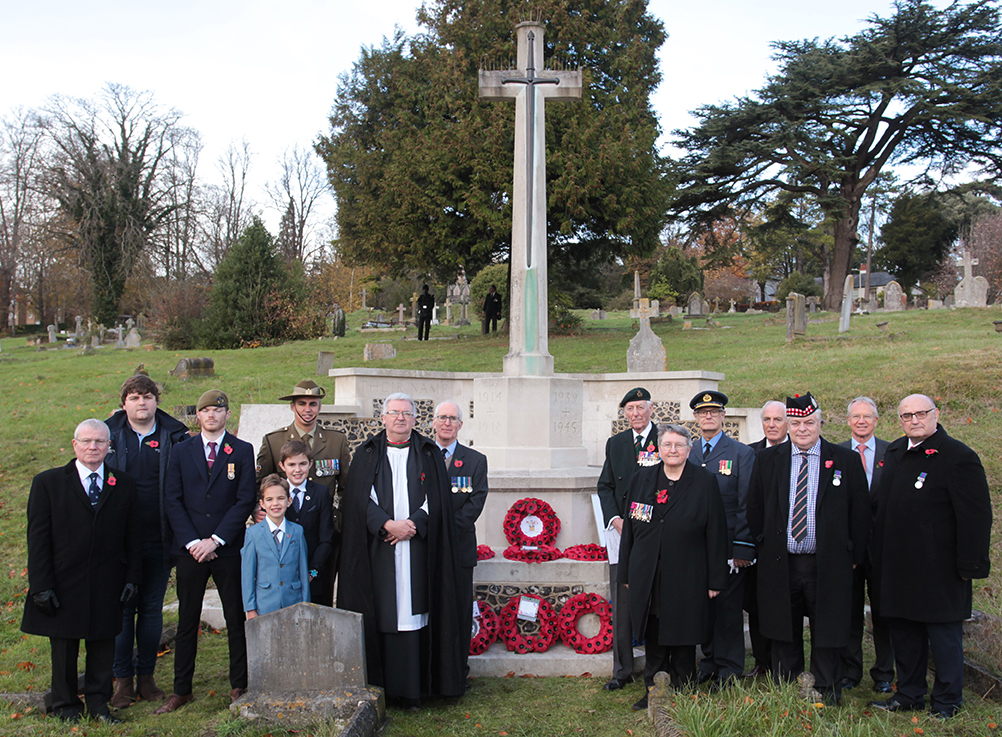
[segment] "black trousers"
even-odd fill
[[[428,650],[429,627],[424,627],[419,630],[390,633],[378,633],[384,680],[383,686],[387,697],[403,699],[411,701],[419,699],[422,692],[429,691],[429,684],[424,682],[422,676],[424,672],[421,655]]]
[[[743,607],[747,568],[743,568],[729,575],[727,588],[710,601],[711,625],[712,639],[708,642],[702,644],[703,657],[699,665],[700,672],[712,674],[722,680],[741,677],[743,670],[745,657]]]
[[[462,632],[466,633],[462,639],[465,644],[465,648],[463,652],[463,659],[464,677],[469,677],[469,645],[472,638],[474,589],[473,579],[474,567],[464,567],[459,568],[459,575],[456,582],[461,608],[458,619]]]
[[[220,556],[211,561],[198,563],[189,553],[175,556],[179,615],[178,630],[175,644],[174,693],[182,696],[191,694],[197,647],[197,638],[204,595],[210,574],[217,588],[222,606],[227,629],[229,657],[229,676],[231,688],[247,688],[248,673],[244,624],[245,620],[241,588],[241,559],[239,555]]]
[[[854,570],[853,587],[852,619],[850,625],[850,643],[841,651],[842,675],[858,683],[863,679],[863,661],[862,642],[865,625],[865,611],[866,591],[874,592],[875,584],[871,562],[867,561],[864,565],[859,566]],[[871,614],[875,655],[875,661],[869,672],[874,682],[882,681],[894,682],[894,652],[891,642],[890,627],[886,619],[871,606]]]
[[[53,714],[64,719],[75,719],[83,715],[84,705],[78,695],[78,673],[79,639],[50,638],[52,674],[51,679],[51,705]],[[112,694],[112,673],[115,639],[86,640],[84,696],[88,713],[93,717],[110,714],[108,704]]]
[[[774,640],[772,644],[773,673],[776,680],[792,680],[804,671],[803,628],[803,617],[808,617],[812,625],[816,622],[817,588],[817,563],[815,554],[801,555],[788,555],[792,626],[790,641]],[[840,648],[814,646],[812,630],[812,640],[810,670],[815,679],[815,688],[824,695],[833,695],[838,700],[841,696],[841,673]]]
[[[418,340],[428,340],[430,328],[431,318],[429,317],[423,317],[419,314],[417,318]]]
[[[923,704],[927,689],[928,656],[931,649],[936,668],[934,684],[931,696],[931,707],[935,710],[957,711],[963,703],[963,645],[962,622],[928,623],[897,618],[889,619],[891,634],[898,674],[896,699],[907,705]]]
[[[627,587],[617,582],[618,564],[609,566],[610,582],[609,588],[612,613],[613,637],[613,654],[614,664],[612,677],[621,680],[626,680],[632,677],[634,668],[633,641],[629,602],[629,591]]]
[[[482,334],[486,335],[489,332],[497,332],[498,320],[498,315],[493,315],[485,316],[482,322]]]
[[[653,614],[648,616],[645,634],[645,647],[646,659],[644,673],[645,687],[649,690],[654,684],[654,676],[657,672],[664,671],[669,674],[672,687],[678,690],[690,687],[695,683],[696,665],[695,660],[695,645],[662,645],[658,642],[659,618]]]
[[[744,568],[746,578],[744,589],[744,609],[748,614],[748,625],[753,657],[756,665],[767,669],[771,668],[772,661],[771,648],[771,640],[763,635],[760,628],[757,589],[757,564]]]

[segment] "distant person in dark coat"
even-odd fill
[[[877,594],[869,547],[866,561],[854,571],[853,594],[853,607],[849,645],[842,651],[843,689],[855,688],[862,681],[863,667],[862,639],[865,627],[866,590],[870,591],[872,628],[875,654],[875,661],[870,670],[874,691],[881,693],[893,693],[894,657],[889,626],[876,607]],[[880,482],[883,456],[888,443],[874,435],[879,418],[876,403],[869,397],[862,396],[850,401],[847,410],[847,419],[851,432],[851,439],[840,445],[859,453],[866,474],[871,503],[871,512],[876,513],[876,490]]]
[[[931,696],[931,714],[941,718],[951,718],[962,706],[963,666],[962,622],[972,614],[972,579],[989,576],[992,505],[985,472],[977,452],[949,436],[938,422],[939,412],[930,396],[914,394],[901,401],[897,410],[905,436],[891,443],[885,451],[881,480],[877,493],[877,514],[873,539],[873,555],[880,611],[890,624],[898,678],[896,694],[886,701],[871,702],[872,706],[889,711],[923,710],[927,687],[926,674],[930,649],[937,668]]]
[[[482,329],[482,333],[486,335],[489,332],[496,332],[498,320],[500,319],[502,312],[502,300],[496,289],[495,285],[492,284],[484,301],[483,310],[484,315]]]
[[[429,287],[426,283],[422,289],[422,294],[418,296],[417,305],[417,318],[418,340],[429,340],[430,325],[432,320],[435,302],[433,296],[429,292]]]
[[[859,455],[821,439],[822,411],[813,397],[809,394],[786,399],[791,441],[762,451],[757,454],[748,507],[749,524],[758,544],[758,603],[762,632],[772,640],[773,676],[778,680],[791,680],[804,671],[803,620],[806,615],[811,622],[811,669],[816,687],[830,706],[841,702],[841,648],[848,644],[852,607],[853,568],[864,562],[870,523],[869,496]]]
[[[168,459],[173,447],[189,438],[188,427],[158,407],[160,391],[156,383],[146,375],[138,374],[127,379],[121,389],[121,408],[106,421],[111,433],[111,447],[104,461],[109,468],[125,471],[136,480],[139,526],[142,548],[142,572],[138,593],[124,608],[122,632],[116,637],[114,671],[116,689],[109,704],[116,708],[126,708],[135,700],[137,693],[144,701],[162,701],[166,694],[155,684],[154,675],[163,627],[163,603],[172,565],[170,550],[172,536],[164,508],[163,491]]]
[[[665,424],[658,427],[660,465],[639,469],[630,482],[619,567],[619,582],[628,587],[633,630],[644,633],[646,653],[644,676],[645,689],[649,689],[658,670],[668,672],[675,690],[695,684],[695,645],[706,641],[710,631],[710,600],[728,585],[728,543],[726,515],[715,475],[687,461],[692,440],[688,430],[683,425]],[[634,711],[648,708],[648,698],[646,693],[633,707]]]
[[[98,419],[88,419],[77,425],[72,442],[76,459],[67,465],[42,472],[33,478],[27,508],[28,588],[21,628],[25,633],[49,637],[51,652],[51,707],[54,714],[67,721],[82,718],[85,704],[79,700],[77,667],[80,639],[87,643],[83,694],[89,716],[102,722],[120,723],[109,711],[115,638],[122,628],[122,606],[134,597],[141,578],[141,555],[135,481],[124,472],[113,470],[104,462],[109,446],[109,428]]]

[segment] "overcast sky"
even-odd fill
[[[204,147],[200,167],[204,179],[216,182],[215,161],[231,142],[247,138],[254,155],[250,176],[259,202],[264,205],[263,184],[277,176],[277,159],[290,145],[308,145],[327,128],[327,116],[334,101],[339,73],[350,69],[362,46],[378,45],[399,26],[409,33],[419,30],[414,19],[420,0],[284,0],[174,0],[164,3],[111,0],[50,0],[46,2],[0,0],[0,15],[6,32],[0,48],[0,115],[17,106],[38,107],[53,93],[93,98],[106,82],[118,82],[139,90],[151,90],[160,104],[183,111],[185,124],[201,132]],[[664,133],[693,124],[688,112],[703,104],[722,102],[759,88],[772,67],[770,43],[775,40],[839,37],[857,32],[870,14],[891,15],[890,1],[843,0],[838,3],[817,3],[800,0],[704,0],[697,2],[650,0],[649,11],[662,20],[669,37],[660,52],[663,81],[653,101]],[[279,214],[266,213],[270,228],[277,225]]]

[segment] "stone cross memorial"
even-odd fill
[[[639,330],[636,336],[631,340],[627,355],[627,369],[630,373],[647,372],[662,372],[666,370],[666,351],[661,338],[654,334],[650,327],[650,318],[651,314],[647,298],[640,298],[638,309],[631,311],[631,316],[639,318]]]
[[[491,101],[515,101],[515,127],[510,305],[509,329],[510,333],[509,352],[504,359],[503,374],[515,376],[549,376],[553,374],[553,358],[548,351],[548,317],[545,117],[545,101],[576,101],[582,99],[583,71],[548,71],[543,67],[544,27],[541,22],[531,20],[517,25],[517,70],[479,70],[479,94],[481,99]]]
[[[964,270],[964,276],[954,291],[955,303],[957,307],[987,307],[987,295],[989,283],[983,276],[973,276],[973,266],[979,265],[978,259],[972,258],[966,250],[959,262]]]

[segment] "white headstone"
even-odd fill
[[[848,274],[845,279],[843,297],[840,316],[839,327],[839,333],[847,332],[850,327],[850,320],[853,306],[854,286],[854,278],[852,274]]]
[[[48,337],[48,343],[57,343],[57,337],[56,328],[54,324],[47,325]]]
[[[884,286],[884,311],[899,311],[903,309],[902,299],[903,295],[903,291],[901,286],[897,281],[892,281]]]
[[[702,316],[704,313],[702,296],[698,292],[694,292],[688,299],[687,310],[688,315],[693,316]]]
[[[125,339],[125,347],[128,348],[137,349],[141,347],[141,339],[137,329],[133,326],[129,331]]]

